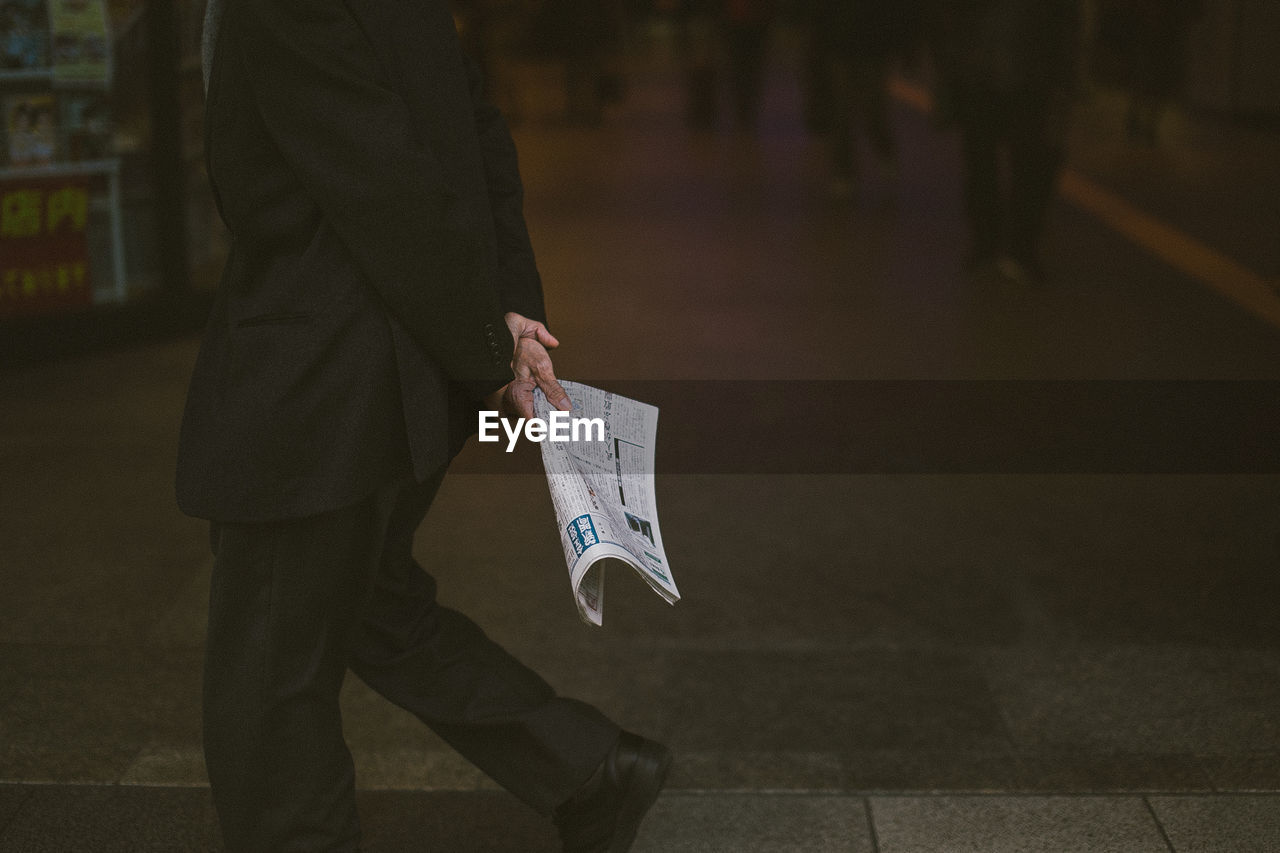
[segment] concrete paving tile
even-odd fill
[[[433,792],[359,792],[357,799],[363,831],[362,850],[366,853],[400,853],[417,850],[448,851],[452,853],[556,853],[561,849],[553,823],[504,792],[455,793]]]
[[[101,644],[134,644],[145,642],[155,620],[167,611],[170,599],[181,589],[187,560],[195,556],[186,548],[187,534],[172,548],[139,544],[118,531],[106,529],[99,531],[76,531],[73,537],[11,557],[21,576],[0,604],[0,641],[19,643],[63,644],[69,642]],[[141,542],[148,543],[148,533],[140,533]],[[198,540],[200,532],[191,534]]]
[[[356,770],[356,785],[361,790],[465,791],[498,789],[495,783],[446,745],[439,744],[435,749],[417,748],[381,749],[353,746],[351,750]],[[207,787],[208,779],[200,743],[178,746],[152,743],[145,746],[132,759],[120,777],[120,784],[157,787]]]
[[[817,791],[839,791],[845,788],[843,770],[839,756],[834,753],[781,751],[761,752],[733,751],[702,752],[693,750],[675,752],[673,766],[667,781],[667,790],[687,789],[725,791],[764,790]]]
[[[1108,477],[940,477],[758,477],[741,493],[771,495],[780,508],[767,511],[802,530],[806,519],[819,532],[793,547],[761,527],[745,531],[750,555],[727,548],[723,567],[717,555],[699,556],[710,563],[708,583],[740,566],[732,588],[751,592],[738,598],[723,582],[697,623],[713,622],[722,636],[762,642],[821,636],[833,642],[871,639],[1011,645],[1031,641],[1053,642],[1082,637],[1174,638],[1184,641],[1238,637],[1267,644],[1276,636],[1274,609],[1235,600],[1238,585],[1265,590],[1276,582],[1268,568],[1274,543],[1259,509],[1274,505],[1275,486],[1260,478],[1138,478]],[[739,517],[759,517],[763,511],[726,486],[709,483],[717,509],[732,508]],[[857,559],[838,559],[844,545],[823,531],[858,530]],[[1253,532],[1232,531],[1232,513],[1257,518]],[[777,584],[803,565],[804,584]],[[768,618],[759,618],[762,600],[774,606]],[[1208,579],[1199,574],[1207,560],[1215,566]],[[1194,563],[1195,570],[1171,570],[1171,564]],[[726,521],[702,519],[712,529]]]
[[[55,737],[40,743],[0,744],[0,782],[7,783],[64,784],[103,784],[112,783],[121,778],[135,760],[145,741],[142,737],[127,738],[120,742],[106,743],[86,743],[87,738],[82,737],[68,743]]]
[[[916,798],[872,797],[871,811],[880,853],[1038,853],[1168,853],[1167,847],[1143,800],[1138,797],[921,797]]]
[[[1016,635],[1017,621],[1001,581],[991,575],[1000,561],[982,556],[967,525],[976,516],[960,497],[935,484],[932,488],[890,478],[840,476],[716,475],[665,477],[664,532],[669,554],[689,554],[688,581],[682,579],[672,557],[685,599],[675,609],[674,618],[660,621],[662,642],[703,641],[711,637],[749,649],[807,641],[836,646],[872,642],[899,642],[927,635],[931,641],[1004,642]],[[858,550],[851,554],[845,536],[848,530],[857,530]],[[625,627],[643,630],[628,611],[621,616]],[[805,531],[801,538],[779,535],[780,530]],[[918,535],[927,528],[935,538]],[[768,525],[750,522],[768,517]]]
[[[1076,793],[1212,791],[1211,781],[1197,757],[1184,755],[1098,755],[1058,752],[978,752],[893,750],[850,753],[844,755],[846,790],[870,792],[1021,793]]]
[[[0,837],[1,839],[5,828],[31,794],[30,787],[11,785],[0,783]]]
[[[1012,790],[1024,792],[1062,793],[1161,792],[1208,792],[1213,790],[1213,783],[1202,762],[1194,756],[1174,754],[1091,754],[1084,752],[1056,751],[1036,751],[1020,757],[1018,778]]]
[[[468,791],[485,790],[501,790],[499,786],[454,751],[421,752],[413,750],[383,751],[353,750],[357,787],[362,790]]]
[[[857,797],[816,795],[704,794],[695,795],[666,794],[661,796],[642,825],[634,847],[635,853],[871,853],[873,848],[863,799]]]
[[[1267,648],[1280,634],[1280,616],[1262,604],[1280,585],[1273,572],[1275,536],[1265,513],[1280,500],[1280,479],[1267,477],[939,476],[898,477],[669,475],[660,478],[665,532],[670,553],[694,555],[682,603],[670,609],[639,587],[607,616],[606,635],[655,636],[669,642],[715,635],[750,643],[822,640],[832,644],[874,641],[1011,645],[1020,642],[1078,642],[1087,638],[1119,642],[1236,643]],[[529,601],[563,614],[563,581],[548,568],[554,582]],[[457,580],[480,601],[494,596],[483,571]],[[465,528],[465,507],[484,505],[477,486],[448,520]],[[511,634],[516,643],[529,626],[528,610],[514,610]],[[516,493],[537,506],[545,487],[535,479]],[[802,542],[790,542],[775,531],[791,527],[808,531]],[[850,554],[840,530],[858,531],[858,551]],[[558,566],[557,554],[540,550],[534,565]],[[531,523],[527,540],[542,543],[547,535]],[[777,525],[744,525],[743,519],[770,517]],[[456,555],[467,561],[466,539],[456,538]],[[1244,587],[1260,592],[1247,601],[1236,592]],[[804,583],[779,583],[800,571]],[[461,536],[445,525],[439,539]]]
[[[206,557],[194,568],[187,568],[184,584],[170,595],[165,596],[158,602],[157,615],[148,627],[144,642],[149,645],[168,647],[185,647],[203,652],[207,622],[210,578],[212,569],[212,557]]]
[[[18,779],[69,781],[116,782],[146,744],[159,737],[188,743],[199,739],[199,661],[189,650],[167,651],[129,647],[8,646],[0,659],[0,751],[6,755],[5,772],[19,774]]]
[[[1020,758],[1010,751],[996,752],[898,749],[894,750],[865,750],[841,754],[846,790],[865,792],[983,792],[1016,790],[1020,776]]]
[[[1149,797],[1151,807],[1177,853],[1217,853],[1224,850],[1233,853],[1273,853],[1280,848],[1280,796],[1232,795],[1194,796]]]
[[[969,551],[935,547],[937,539],[951,541],[967,514],[933,492],[880,478],[824,476],[743,476],[687,478],[672,496],[674,530],[667,544],[689,542],[682,551],[696,556],[686,595],[687,615],[665,638],[717,636],[750,648],[808,640],[834,646],[926,636],[940,641],[963,637],[969,642],[1002,642],[1013,636],[1017,625],[1000,583],[987,582],[989,563]],[[914,523],[935,531],[936,541],[924,544],[897,509],[911,505]],[[855,529],[860,540],[856,554],[849,552],[845,535]],[[717,542],[713,551],[699,544],[710,536]],[[781,530],[804,531],[801,537],[779,535]],[[769,524],[755,524],[748,520],[765,518]]]
[[[1049,620],[1063,631],[1063,638],[1085,643],[1146,645],[1165,644],[1275,648],[1280,637],[1280,611],[1267,605],[1280,595],[1280,576],[1273,570],[1278,557],[1275,507],[1280,506],[1280,477],[1257,476],[1073,477],[1054,485],[1041,482],[1045,494],[1030,499],[1024,514],[1037,525],[1036,538],[1052,559],[1049,571],[1036,572],[1025,579]],[[1034,508],[1054,513],[1042,519]]]
[[[0,412],[0,464],[8,480],[24,486],[0,492],[0,510],[16,535],[7,538],[5,558],[0,567],[7,593],[0,599],[0,642],[138,642],[190,569],[208,554],[204,524],[180,515],[173,497],[173,461],[183,394],[195,350],[192,340],[125,349],[64,362],[41,365],[0,377],[3,399],[23,401]]]
[[[1280,791],[1280,752],[1255,752],[1225,755],[1212,755],[1200,756],[1200,760],[1210,778],[1215,789],[1223,792]]]
[[[624,571],[610,571],[604,630],[582,635],[569,602],[562,558],[552,546],[544,513],[519,521],[519,539],[530,542],[529,568],[497,575],[484,563],[506,559],[498,548],[491,556],[472,542],[492,537],[474,527],[494,493],[508,496],[517,504],[537,508],[546,502],[545,483],[538,477],[467,474],[450,477],[418,540],[423,553],[439,558],[442,595],[470,614],[483,614],[482,625],[514,649],[566,648],[566,639],[582,636],[584,645],[625,638],[675,644],[715,637],[753,647],[806,640],[834,645],[880,640],[918,642],[921,635],[947,642],[1008,642],[1019,634],[1018,602],[1008,597],[1009,577],[1036,555],[995,535],[983,537],[983,511],[1000,498],[1001,488],[977,489],[958,478],[871,478],[846,476],[686,475],[671,473],[658,477],[664,536],[684,598],[671,608]],[[849,555],[841,530],[857,528],[860,539],[856,560]],[[809,531],[801,543],[779,536],[776,531],[792,527]],[[760,516],[773,519],[769,526],[749,523]],[[688,569],[682,573],[676,555],[684,555]],[[802,583],[783,582],[797,575]]]
[[[1028,751],[1145,754],[1243,753],[1280,749],[1280,650],[1174,646],[1088,646],[1080,647],[999,650],[983,653],[983,667],[1018,747]]]
[[[201,743],[178,745],[150,742],[137,753],[120,777],[120,784],[157,787],[208,787],[208,780]]]
[[[853,652],[692,652],[681,655],[675,669],[673,696],[683,712],[672,740],[675,748],[826,751],[847,752],[869,749],[1003,749],[1009,746],[1001,718],[976,667],[963,655],[945,651],[873,650]]]
[[[0,835],[0,850],[4,853],[63,853],[74,850],[91,850],[103,853],[179,853],[221,850],[211,796],[207,789],[171,789],[100,786],[82,787],[60,786],[31,789],[31,795],[17,816]]]

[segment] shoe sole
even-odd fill
[[[629,784],[618,818],[617,829],[608,849],[608,853],[627,853],[632,846],[641,822],[656,800],[664,784],[672,763],[672,755],[668,749],[652,741],[644,741],[637,756],[636,766],[652,762],[657,764],[656,772],[644,780],[643,784]]]

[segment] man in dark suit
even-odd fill
[[[535,386],[563,409],[569,404],[552,371],[541,287],[525,225],[514,146],[499,114],[479,97],[479,79],[464,60],[445,0],[226,0],[209,8],[206,144],[211,183],[233,244],[191,384],[179,450],[177,493],[183,511],[210,520],[214,554],[204,692],[205,759],[224,836],[230,851],[358,850],[352,759],[343,740],[337,697],[347,668],[423,721],[490,776],[557,822],[567,851],[625,851],[662,784],[671,758],[663,746],[623,731],[587,704],[557,696],[544,681],[497,646],[468,618],[435,603],[435,583],[412,558],[412,540],[451,459],[474,426],[477,406],[529,416]]]

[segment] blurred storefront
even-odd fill
[[[0,0],[0,333],[37,328],[49,338],[83,333],[105,318],[129,317],[132,329],[144,313],[161,324],[186,314],[197,315],[211,288],[227,243],[204,177],[199,42],[204,0]]]

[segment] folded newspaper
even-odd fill
[[[572,417],[587,423],[582,434],[576,428],[570,440],[541,442],[542,457],[579,615],[589,624],[603,625],[604,569],[611,559],[630,565],[669,605],[680,599],[666,556],[659,526],[654,485],[654,455],[658,408],[578,382],[560,381],[573,403]],[[535,394],[535,416],[548,421],[551,409],[540,391]]]

